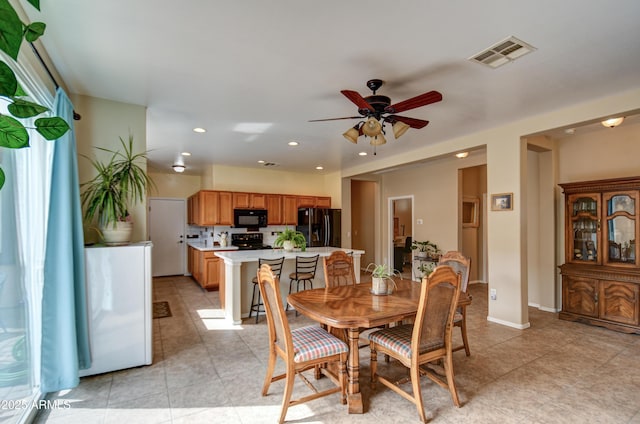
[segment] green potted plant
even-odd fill
[[[81,198],[82,204],[85,211],[84,217],[86,222],[91,225],[96,217],[101,237],[107,245],[115,245],[126,244],[130,242],[133,226],[128,211],[129,206],[135,203],[144,201],[148,188],[156,187],[146,172],[139,163],[147,158],[147,152],[133,154],[133,138],[131,134],[127,143],[120,137],[121,150],[112,150],[98,147],[99,150],[110,153],[111,157],[108,161],[103,162],[83,156],[89,160],[97,172],[96,176],[91,180],[81,184],[82,193]]]
[[[423,279],[429,276],[433,271],[437,265],[437,263],[436,262],[428,261],[424,261],[426,262],[421,262],[417,269],[420,273],[421,275],[421,279]]]
[[[396,286],[393,277],[403,278],[400,273],[392,269],[386,264],[379,264],[371,263],[366,267],[366,272],[371,272],[372,276],[372,294],[377,295],[391,294]]]
[[[299,247],[304,251],[306,248],[306,239],[303,233],[291,228],[286,227],[285,230],[279,233],[274,242],[274,246],[279,247],[283,247],[285,251],[292,251],[294,247]]]
[[[413,241],[411,247],[412,250],[416,250],[417,252],[416,256],[425,258],[427,257],[436,259],[441,253],[441,251],[436,244],[427,240],[428,241]]]

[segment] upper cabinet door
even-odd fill
[[[636,237],[638,233],[638,191],[621,191],[619,192],[611,192],[603,194],[603,212],[605,219],[603,231],[603,245],[605,252],[605,263],[609,265],[638,266],[638,259],[636,243]]]
[[[250,206],[250,195],[249,193],[237,192],[233,192],[232,196],[233,198],[233,209],[248,209]]]
[[[600,194],[596,193],[574,194],[568,196],[566,215],[567,223],[566,227],[567,235],[566,257],[567,262],[602,264],[602,254],[600,250],[600,232],[601,226],[600,209]]]

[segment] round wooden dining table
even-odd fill
[[[363,413],[364,409],[359,384],[359,336],[362,329],[372,328],[414,317],[417,311],[420,295],[420,283],[407,280],[398,280],[392,295],[375,295],[371,293],[371,283],[363,283],[354,285],[306,290],[289,295],[287,299],[289,304],[302,314],[320,323],[333,328],[346,329],[350,351],[348,359],[348,405],[349,413]]]

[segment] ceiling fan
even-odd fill
[[[385,144],[384,131],[385,122],[391,124],[396,140],[410,128],[419,129],[425,127],[429,121],[396,115],[398,113],[442,101],[442,94],[437,91],[430,91],[395,104],[391,104],[391,99],[386,96],[376,94],[377,90],[383,85],[383,81],[379,79],[368,80],[366,86],[372,90],[373,94],[363,98],[358,92],[350,90],[341,90],[342,94],[358,107],[358,113],[362,116],[357,116],[311,120],[308,122],[314,122],[349,119],[361,119],[356,125],[342,135],[355,145],[359,136],[363,134],[371,138],[370,143],[375,146]]]

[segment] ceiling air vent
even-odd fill
[[[478,53],[469,58],[472,62],[479,63],[488,66],[492,68],[496,68],[512,61],[536,50],[534,47],[512,36],[494,45],[489,48]]]

